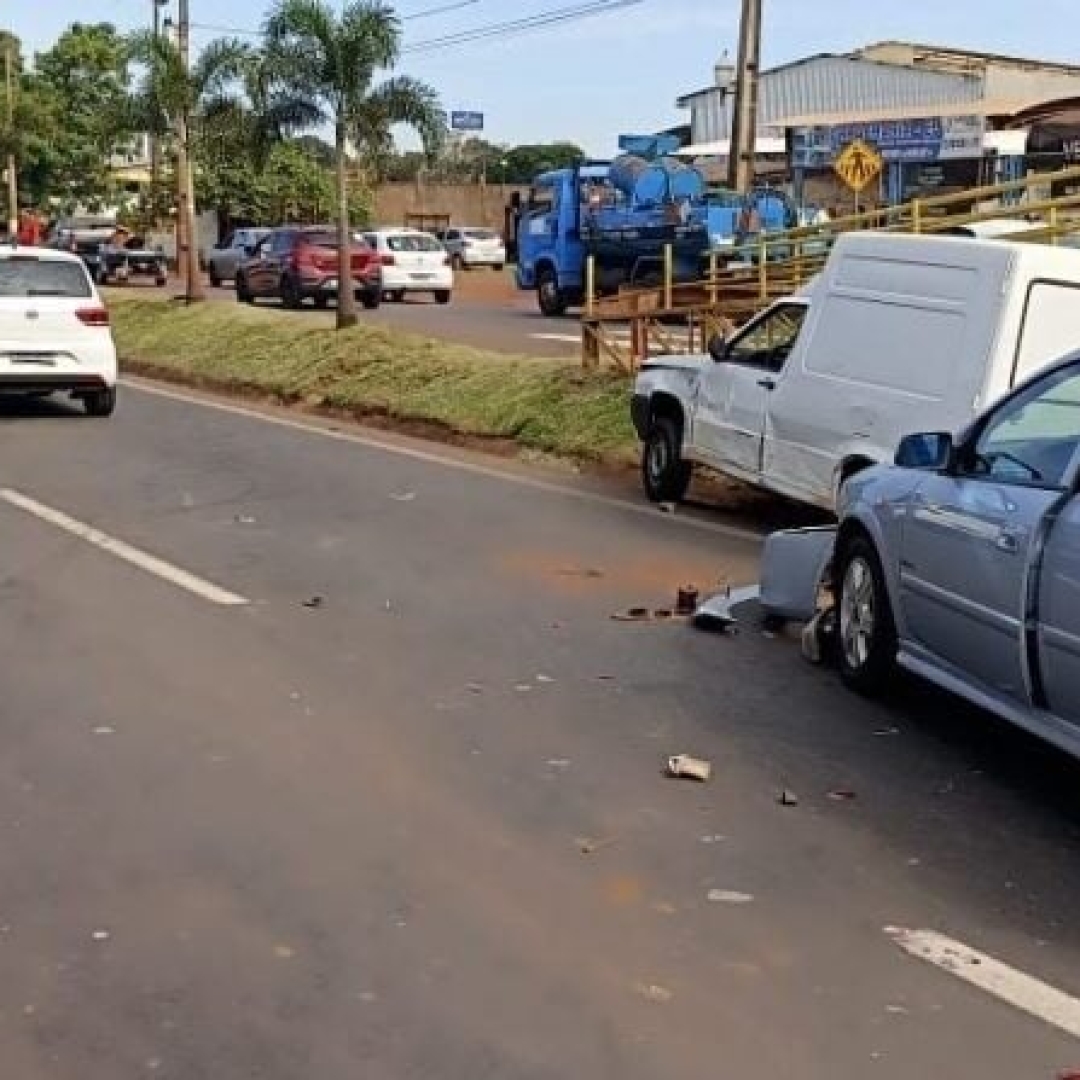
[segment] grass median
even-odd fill
[[[117,293],[109,301],[117,343],[125,371],[217,390],[272,398],[285,404],[304,404],[363,417],[382,417],[405,424],[428,425],[457,436],[509,440],[525,448],[581,460],[623,464],[636,458],[636,441],[629,419],[627,378],[608,373],[593,373],[563,362],[486,351],[411,334],[388,326],[362,323],[350,331],[334,332],[327,317],[311,312],[290,313],[219,303],[186,306],[172,300]]]

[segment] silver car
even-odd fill
[[[450,257],[455,270],[472,269],[481,266],[487,266],[499,272],[505,267],[507,259],[505,244],[502,237],[493,229],[474,227],[450,228],[437,234]]]
[[[234,283],[239,265],[249,257],[261,240],[268,236],[271,230],[267,228],[242,228],[234,231],[208,253],[206,261],[207,271],[212,287],[218,287],[223,283]]]
[[[870,469],[848,482],[841,496],[839,532],[834,560],[839,664],[844,682],[862,692],[883,690],[896,663],[1080,756],[1080,357],[1079,353],[1027,381],[957,437],[941,433],[913,435],[902,441],[894,466]]]

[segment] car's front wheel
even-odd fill
[[[451,301],[451,290],[439,290],[434,292],[434,297],[437,304],[442,305],[448,305]]]
[[[642,455],[642,475],[644,488],[649,499],[654,502],[679,502],[684,498],[691,480],[692,464],[682,459],[680,425],[672,417],[662,416],[654,419],[644,441]]]
[[[115,410],[117,398],[117,394],[115,386],[88,393],[83,397],[83,402],[86,413],[90,416],[102,418],[111,416]]]
[[[252,293],[245,277],[238,273],[235,279],[235,290],[237,301],[246,304],[254,304],[255,299]]]
[[[845,684],[862,694],[873,695],[882,691],[894,673],[898,645],[896,630],[880,558],[871,542],[862,535],[854,537],[843,545],[837,563],[835,576],[837,603],[837,647],[840,675]]]

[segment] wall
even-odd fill
[[[504,209],[513,191],[520,191],[524,195],[528,189],[490,183],[485,186],[420,183],[410,181],[389,183],[380,186],[375,195],[374,206],[375,225],[403,225],[407,214],[449,215],[451,224],[485,226],[502,231],[504,224]]]

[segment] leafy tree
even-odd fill
[[[336,209],[339,245],[339,298],[336,323],[341,329],[357,322],[355,295],[343,284],[351,280],[350,258],[351,234],[348,179],[350,142],[364,153],[363,170],[375,174],[389,144],[390,130],[394,123],[406,123],[430,138],[443,129],[443,117],[434,91],[416,80],[398,77],[374,86],[377,72],[393,67],[401,50],[401,24],[392,9],[379,0],[350,0],[340,15],[327,0],[278,0],[266,24],[267,56],[278,85],[291,97],[305,101],[321,121],[333,125],[337,188]]]
[[[571,142],[557,142],[549,144],[527,144],[512,147],[503,154],[501,159],[506,161],[505,169],[499,169],[506,174],[498,178],[508,183],[519,184],[529,184],[539,173],[548,170],[570,167],[584,160],[586,156],[581,148]]]
[[[204,49],[190,68],[186,68],[179,47],[164,36],[142,31],[129,38],[130,57],[143,66],[143,79],[128,101],[128,121],[136,128],[159,132],[171,129],[176,137],[176,162],[180,193],[179,213],[188,301],[205,300],[205,287],[199,270],[196,238],[196,207],[193,165],[189,151],[198,141],[201,122],[233,94],[252,51],[238,41],[219,38]]]
[[[111,197],[110,161],[130,135],[122,121],[128,81],[128,54],[125,40],[110,23],[90,24],[73,23],[49,50],[37,55],[31,86],[60,122],[49,133],[49,183],[51,195],[69,207],[79,204],[97,209]]]

